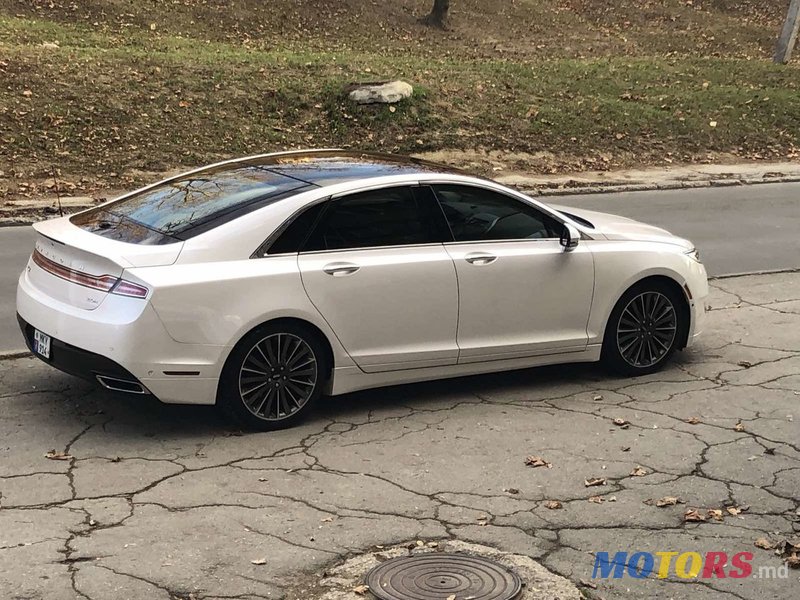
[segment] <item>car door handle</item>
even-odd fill
[[[468,262],[477,265],[486,265],[491,263],[497,260],[497,256],[489,254],[483,253],[473,253],[465,255],[464,259]]]
[[[350,275],[357,272],[361,267],[352,263],[338,262],[336,263],[331,263],[323,267],[323,271],[327,274],[334,276],[343,276]]]

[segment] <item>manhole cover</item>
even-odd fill
[[[459,554],[430,553],[387,560],[367,573],[365,581],[374,595],[382,600],[445,600],[453,596],[458,600],[511,600],[517,597],[523,587],[520,578],[501,565],[488,559]]]

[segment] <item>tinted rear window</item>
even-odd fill
[[[103,212],[132,222],[163,235],[182,239],[189,236],[183,234],[198,228],[206,231],[210,227],[265,205],[272,201],[285,197],[287,193],[309,187],[308,183],[274,172],[262,166],[245,163],[237,163],[205,170],[164,183],[102,207]],[[79,222],[73,221],[76,225],[84,225]]]

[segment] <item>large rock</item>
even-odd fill
[[[396,103],[413,95],[413,88],[409,83],[398,80],[396,81],[359,84],[354,84],[348,87],[348,95],[351,100],[359,104],[387,103],[388,104]]]

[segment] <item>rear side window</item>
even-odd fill
[[[183,239],[190,236],[182,235],[196,228],[207,230],[209,224],[215,225],[265,205],[271,201],[284,197],[287,193],[309,187],[308,183],[274,172],[260,165],[244,163],[235,163],[197,172],[156,186],[96,209],[104,214],[104,219],[110,221],[121,219],[166,236],[171,236]],[[75,225],[84,226],[88,215],[73,221]]]
[[[527,239],[559,238],[562,227],[558,221],[534,207],[521,201],[501,193],[479,187],[460,185],[435,185],[434,190],[450,227],[455,241],[477,241]]]
[[[303,249],[307,251],[331,250],[423,244],[441,241],[432,217],[432,205],[422,197],[414,194],[410,187],[395,187],[359,193],[332,200]]]
[[[325,203],[320,203],[306,209],[294,218],[269,248],[267,254],[274,254],[295,253],[299,252],[311,233],[313,228],[325,206]]]

